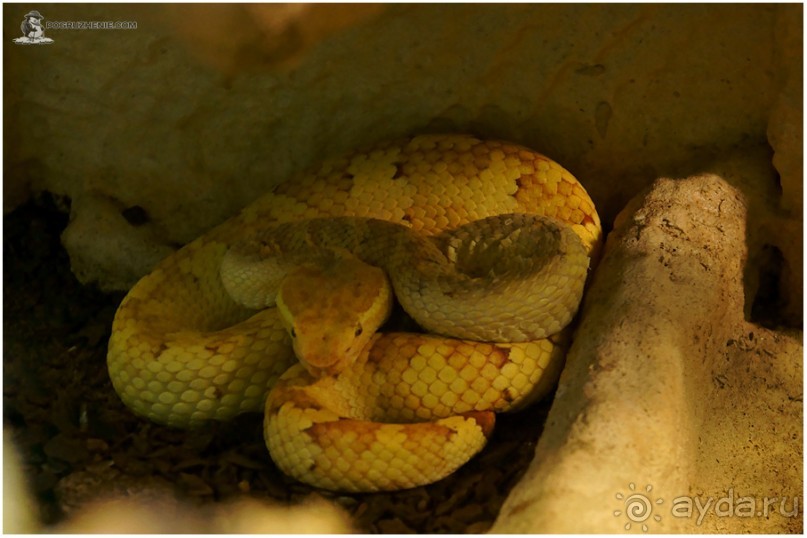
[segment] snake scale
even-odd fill
[[[433,482],[453,472],[483,447],[494,426],[496,412],[518,409],[547,393],[558,375],[569,333],[562,327],[572,318],[581,294],[589,257],[595,259],[602,239],[599,218],[587,192],[568,171],[546,157],[519,145],[462,135],[422,135],[334,158],[275,188],[230,219],[166,258],[130,290],[116,312],[109,344],[108,367],[115,391],[132,411],[159,423],[188,428],[210,420],[227,420],[243,412],[264,411],[265,438],[273,461],[287,474],[314,486],[341,491],[396,490]],[[530,225],[548,229],[555,258],[572,260],[567,266],[540,262],[548,279],[541,299],[533,300],[520,286],[520,275],[489,298],[483,291],[507,276],[501,266],[521,267],[523,261],[511,260],[508,249],[544,241],[526,231]],[[392,294],[394,288],[396,298],[428,333],[374,332],[389,311]],[[251,273],[265,270],[267,250],[294,251],[275,276],[256,286]],[[357,324],[343,309],[344,291],[329,292],[334,281],[374,317],[373,326]],[[429,265],[440,256],[456,264],[467,279],[455,289]],[[396,275],[408,258],[422,269],[418,278]],[[313,266],[304,261],[307,249],[327,261]],[[349,360],[330,352],[334,342],[348,349]],[[266,286],[282,290],[257,300],[252,297]],[[374,236],[395,238],[376,253]],[[496,325],[489,332],[478,331],[473,320]],[[346,337],[329,320],[347,320]],[[355,289],[379,291],[372,303]],[[500,312],[516,316],[496,324]],[[476,311],[468,328],[465,311]],[[413,254],[426,249],[426,263]],[[309,302],[309,310],[294,310]]]

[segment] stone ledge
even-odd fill
[[[744,267],[746,252],[746,205],[740,193],[717,176],[707,175],[681,180],[659,179],[648,192],[635,198],[617,219],[585,300],[580,320],[555,399],[531,467],[505,503],[492,533],[563,533],[620,532],[628,522],[626,498],[635,492],[665,503],[651,506],[654,517],[641,522],[656,532],[799,532],[803,520],[778,516],[718,518],[712,513],[701,520],[671,516],[672,500],[680,496],[720,498],[731,487],[739,496],[795,496],[802,491],[801,453],[802,383],[800,338],[756,327],[744,320]]]

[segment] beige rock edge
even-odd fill
[[[800,532],[803,523],[799,498],[796,518],[779,514],[794,510],[793,498],[802,493],[802,348],[799,336],[768,331],[744,321],[746,236],[746,205],[740,193],[716,175],[704,175],[682,180],[659,179],[648,192],[635,198],[619,215],[582,306],[582,314],[550,414],[530,468],[508,498],[491,533],[622,532],[630,522],[633,531],[645,526],[656,532]],[[704,505],[714,499],[704,518],[697,509],[696,498]],[[757,503],[750,518],[747,504],[741,497],[751,497]],[[764,498],[778,498],[762,515]],[[680,517],[687,513],[687,498],[692,500],[690,517]],[[646,513],[638,502],[649,500]]]
[[[144,477],[143,484],[110,482],[99,488],[90,501],[82,503],[81,509],[56,526],[43,528],[38,519],[38,507],[23,479],[18,453],[8,440],[10,436],[4,431],[3,490],[3,532],[13,534],[49,533],[82,534],[114,533],[119,534],[158,534],[162,533],[201,534],[307,534],[356,532],[348,515],[343,509],[317,495],[313,494],[294,506],[289,506],[247,498],[220,503],[201,509],[179,501],[170,482],[156,478],[147,486],[148,477]]]

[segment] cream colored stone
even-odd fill
[[[10,534],[29,534],[38,531],[38,508],[31,494],[31,487],[26,481],[19,455],[11,439],[13,431],[3,429],[3,521],[2,532]]]
[[[465,131],[513,140],[541,150],[568,167],[588,188],[607,223],[630,196],[656,176],[697,172],[700,163],[745,140],[764,141],[767,132],[780,132],[770,114],[784,86],[800,76],[800,5],[427,5],[368,7],[358,10],[325,6],[173,6],[119,5],[65,5],[43,12],[46,21],[114,20],[139,22],[137,30],[49,30],[54,43],[45,47],[9,45],[5,60],[7,202],[16,204],[27,192],[50,191],[76,199],[92,191],[124,208],[141,205],[148,213],[159,248],[145,248],[136,273],[155,263],[161,249],[192,240],[295,172],[323,157],[376,141],[424,131]],[[90,235],[81,235],[69,246],[84,281],[98,281],[103,288],[119,288],[136,271],[100,263],[109,253]],[[780,147],[776,159],[792,163],[801,158],[796,143]],[[9,24],[23,15],[16,5],[3,6]],[[81,211],[96,211],[85,199]]]
[[[86,470],[70,474],[58,482],[57,493],[66,517],[58,525],[47,527],[39,519],[37,507],[24,480],[20,460],[9,439],[11,432],[4,432],[3,491],[3,532],[14,534],[27,534],[40,532],[66,534],[159,534],[163,533],[202,534],[324,534],[353,532],[353,526],[343,508],[315,494],[291,506],[270,503],[244,496],[202,509],[178,500],[173,491],[173,484],[158,476],[134,477],[119,472],[110,461],[96,463]]]
[[[290,507],[272,504],[248,498],[222,503],[204,510],[180,503],[169,495],[154,498],[153,494],[147,494],[148,499],[130,495],[92,502],[78,511],[65,522],[48,531],[60,533],[79,534],[203,533],[242,534],[321,534],[348,533],[352,531],[352,527],[345,513],[334,504],[315,496],[298,505]]]
[[[161,259],[174,251],[170,245],[165,245],[155,224],[133,225],[124,217],[126,209],[115,201],[94,193],[83,193],[72,202],[72,221],[62,236],[62,242],[70,255],[72,270],[80,281],[93,281],[100,272],[106,275],[105,287],[115,289],[125,289],[153,267],[154,261]]]
[[[771,513],[769,517],[716,517],[714,509],[699,521],[697,511],[690,518],[676,517],[671,508],[685,506],[682,498],[714,499],[753,496],[761,508],[763,497],[788,497],[787,512],[802,489],[802,375],[800,334],[774,333],[744,320],[747,205],[741,193],[716,176],[706,175],[682,180],[658,180],[649,192],[634,199],[617,219],[584,302],[580,322],[554,402],[530,468],[505,503],[491,532],[552,533],[622,532],[629,522],[634,531],[645,525],[655,532],[799,532],[803,519]],[[629,508],[650,500],[646,520]]]
[[[385,8],[378,4],[316,4],[290,3],[286,4],[249,4],[235,5],[213,4],[191,6],[167,5],[162,7],[161,17],[169,27],[174,28],[197,58],[223,72],[234,75],[247,70],[263,70],[269,67],[282,67],[289,68],[297,65],[304,54],[321,41],[340,30],[356,25],[380,13]]]

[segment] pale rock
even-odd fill
[[[90,503],[57,527],[46,530],[72,534],[144,534],[161,534],[172,533],[189,534],[318,534],[351,533],[353,528],[345,512],[334,504],[314,496],[299,504],[292,506],[284,506],[246,498],[235,501],[224,502],[206,509],[195,508],[188,504],[179,503],[169,496],[146,500],[133,496],[122,496]]]
[[[2,532],[10,534],[28,534],[36,532],[39,526],[39,517],[38,508],[31,492],[31,486],[26,479],[20,456],[11,439],[13,435],[12,431],[4,429],[3,434],[3,521]]]
[[[125,219],[126,211],[134,208],[123,208],[116,200],[92,193],[84,193],[73,201],[70,224],[62,235],[62,242],[70,256],[72,270],[80,281],[90,281],[102,270],[107,276],[105,287],[123,290],[152,268],[154,262],[172,253],[174,249],[163,243],[154,225],[140,225],[137,219]],[[99,251],[105,255],[98,256]]]
[[[776,161],[789,191],[801,184],[793,163],[800,163],[801,149],[793,129],[800,125],[801,5],[403,5],[351,7],[322,5],[174,6],[120,5],[66,5],[42,14],[50,21],[113,20],[138,22],[136,30],[48,30],[54,42],[46,48],[9,46],[6,57],[6,208],[43,189],[83,202],[72,211],[106,213],[91,200],[111,200],[118,208],[143,207],[155,245],[143,246],[142,234],[122,234],[120,242],[100,244],[89,234],[75,234],[68,247],[83,282],[98,282],[103,289],[126,288],[168,249],[189,241],[229,217],[265,191],[322,158],[384,139],[429,131],[465,131],[512,140],[542,151],[571,170],[586,185],[605,222],[610,222],[629,197],[660,175],[681,176],[701,171],[703,163],[740,144],[765,142],[767,129],[777,149]],[[142,249],[141,262],[130,268],[102,262],[127,241],[126,250]],[[4,5],[5,18],[11,22],[24,14],[17,6]],[[795,272],[801,265],[793,249],[781,249]],[[790,205],[802,203],[794,189]]]
[[[788,513],[802,490],[802,347],[799,334],[774,333],[744,320],[747,204],[742,193],[715,175],[702,175],[683,180],[659,179],[648,192],[635,198],[617,218],[583,304],[581,319],[532,465],[507,500],[491,533],[599,533],[646,529],[658,532],[800,532],[802,518],[780,514],[778,505],[766,515],[721,517],[713,510],[704,516],[680,517],[688,499],[706,504],[710,498],[753,496],[760,511],[765,497],[790,498],[783,511]]]

